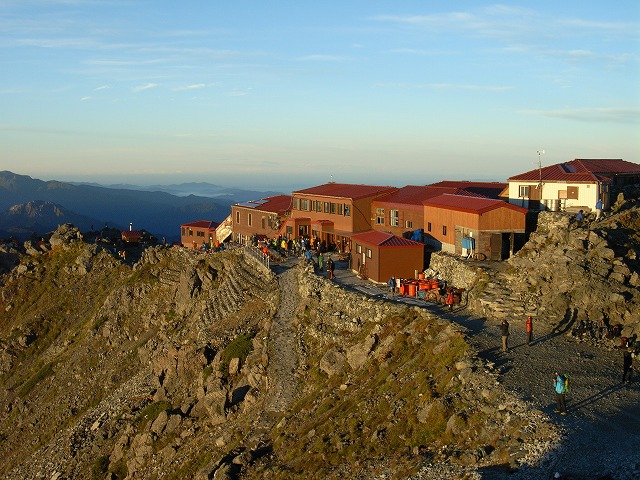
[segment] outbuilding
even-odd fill
[[[424,253],[425,245],[421,243],[385,232],[372,230],[351,235],[351,266],[364,278],[377,282],[387,282],[393,275],[397,278],[415,278],[416,274],[424,270]]]

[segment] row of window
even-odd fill
[[[280,225],[279,224],[277,216],[268,216],[270,217],[261,216],[260,221],[260,226],[263,231],[268,227],[274,229],[278,229]],[[247,217],[247,226],[253,226],[253,214],[248,212]],[[241,222],[241,211],[236,211],[235,216],[235,222],[238,226]]]
[[[294,197],[293,200],[293,209],[295,210],[320,212],[339,215],[350,216],[350,205],[341,203],[327,202]]]
[[[399,219],[399,210],[389,210],[389,225],[397,227],[400,224]],[[385,208],[376,208],[376,225],[385,225]],[[404,227],[409,229],[413,228],[413,222],[409,220],[404,222]]]
[[[567,186],[567,190],[558,190],[558,199],[579,199],[579,190],[577,186]],[[528,198],[532,197],[533,190],[538,190],[538,186],[534,185],[519,185],[519,198]],[[589,186],[587,184],[587,189]]]
[[[366,247],[365,248],[365,253],[367,257],[368,258],[372,258],[372,251],[370,248]],[[363,253],[362,252],[362,245],[358,244],[356,244],[356,252],[359,254]]]
[[[182,236],[190,236],[190,237],[194,235],[193,230],[189,228],[182,227],[181,232]],[[205,232],[200,230],[196,232],[196,236],[199,237],[205,237]]]

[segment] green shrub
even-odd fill
[[[222,353],[221,370],[223,372],[228,372],[229,364],[233,358],[239,358],[241,366],[245,361],[252,349],[252,340],[256,334],[252,332],[239,336],[226,346]]]

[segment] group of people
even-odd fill
[[[596,202],[595,209],[595,221],[600,221],[603,217],[603,204],[600,199]],[[575,217],[576,223],[578,227],[580,227],[585,218],[584,210],[580,209],[577,213]]]
[[[556,406],[555,413],[559,413],[563,415],[567,415],[566,398],[566,394],[569,390],[569,376],[566,374],[561,374],[555,372],[552,379],[556,397]],[[635,349],[625,344],[623,347],[623,370],[622,383],[630,383],[633,375],[633,361],[637,353]],[[501,323],[502,352],[506,353],[509,352],[508,341],[510,335],[509,331],[510,323],[504,318]],[[532,345],[533,339],[533,318],[528,316],[525,323],[526,341],[526,345]]]

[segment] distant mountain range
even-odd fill
[[[117,228],[128,229],[130,224],[136,229],[144,229],[157,236],[172,241],[179,239],[179,224],[204,219],[220,222],[230,214],[230,206],[234,203],[266,197],[280,192],[262,192],[224,187],[206,183],[192,183],[154,186],[79,184],[56,181],[44,181],[2,170],[0,174],[0,237],[14,236],[23,239],[33,233],[42,234],[55,229],[58,224],[72,223],[82,230],[87,230],[93,227],[100,228],[106,224]]]

